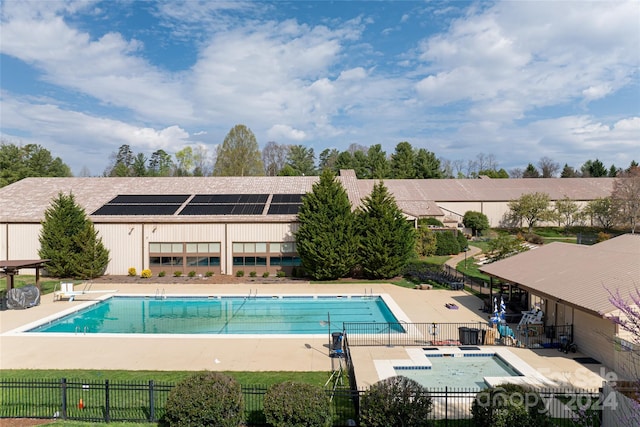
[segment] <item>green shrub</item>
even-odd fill
[[[457,241],[460,249],[462,251],[466,248],[468,247],[468,241],[466,237],[463,232],[459,230],[457,233],[456,238]]]
[[[257,277],[257,273],[256,271],[252,271],[249,273],[250,277]]]
[[[166,276],[166,272],[165,271],[161,271],[158,273],[158,277],[164,277]]]
[[[453,232],[449,231],[444,231],[442,232],[436,232],[436,255],[451,255],[458,254],[461,249],[456,237]]]
[[[188,277],[194,277],[196,276],[196,272],[194,271],[189,271],[188,273]]]
[[[214,274],[214,272],[212,271],[207,271],[205,274],[206,277],[212,277]]]
[[[270,273],[268,271],[264,271],[266,272],[263,272],[262,277],[265,278],[269,277]]]
[[[428,225],[439,227],[444,227],[443,223],[436,218],[432,217],[427,217],[425,218],[421,218],[418,220],[418,224],[422,226],[423,225],[430,226]]]
[[[514,426],[531,427],[543,427],[551,425],[551,420],[541,396],[535,391],[516,384],[505,384],[478,392],[472,406],[472,416],[475,427],[510,427]]]
[[[137,275],[137,271],[136,268],[132,267],[131,266],[128,270],[128,275],[133,277]]]
[[[174,271],[173,275],[175,276],[173,277],[178,277],[182,276],[182,271]]]
[[[285,271],[279,270],[276,274],[276,276],[280,278],[285,277],[286,277],[286,275]]]
[[[243,277],[244,275],[244,270],[238,270],[236,273],[236,277]]]
[[[525,233],[523,237],[525,241],[538,245],[543,245],[544,243],[544,238],[534,233]]]
[[[223,373],[217,372],[202,372],[193,375],[178,383],[170,392],[165,405],[165,414],[159,425],[174,427],[206,427],[210,426],[231,427],[236,427],[244,421],[244,402],[240,384],[233,378]]]
[[[429,415],[432,409],[432,398],[424,387],[414,380],[401,376],[394,376],[373,384],[363,395],[360,404],[360,418],[362,426],[369,427],[403,426],[407,427],[430,426]]]
[[[274,427],[324,427],[330,425],[331,419],[330,401],[326,392],[323,388],[308,384],[297,383],[289,381],[269,387],[264,397],[264,412],[267,422]]]

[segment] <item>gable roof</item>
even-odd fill
[[[545,294],[549,297],[583,309],[596,315],[603,316],[616,310],[611,303],[609,291],[614,292],[619,291],[623,297],[640,287],[640,235],[627,234],[590,246],[555,242],[481,267],[480,271],[508,282],[518,284],[523,288]]]

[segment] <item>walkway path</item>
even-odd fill
[[[483,251],[477,246],[469,245],[469,249],[466,253],[462,252],[454,256],[445,262],[445,264],[451,267],[455,270],[456,267],[459,262],[464,261],[466,256],[468,262],[471,258],[471,262],[473,262],[473,257]]]

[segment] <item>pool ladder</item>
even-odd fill
[[[372,288],[369,289],[369,293],[367,293],[367,289],[365,288],[364,296],[365,300],[367,298],[373,299],[373,292]]]
[[[83,335],[86,335],[89,330],[89,328],[88,326],[84,326],[81,330],[80,326],[76,326],[75,330],[75,334],[78,335],[81,331]]]
[[[252,289],[250,289],[248,297],[248,299],[251,299],[252,295],[254,299],[257,298],[258,290],[258,289],[255,290],[255,294],[254,294]]]
[[[163,288],[161,292],[159,288],[156,291],[155,295],[155,299],[158,300],[162,299],[162,300],[166,299],[165,289]]]

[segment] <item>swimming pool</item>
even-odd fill
[[[487,388],[486,377],[517,377],[523,375],[495,353],[461,353],[459,354],[443,354],[431,355],[427,357],[429,364],[422,366],[394,366],[396,375],[401,375],[415,380],[426,387],[442,388],[446,387],[461,388]]]
[[[112,296],[80,310],[31,328],[26,332],[37,333],[127,334],[212,334],[216,335],[239,334],[264,334],[307,335],[341,331],[343,322],[357,322],[380,323],[382,331],[390,324],[398,332],[404,332],[398,321],[381,296],[254,296],[248,297],[214,296],[198,297],[170,296],[164,297]]]

